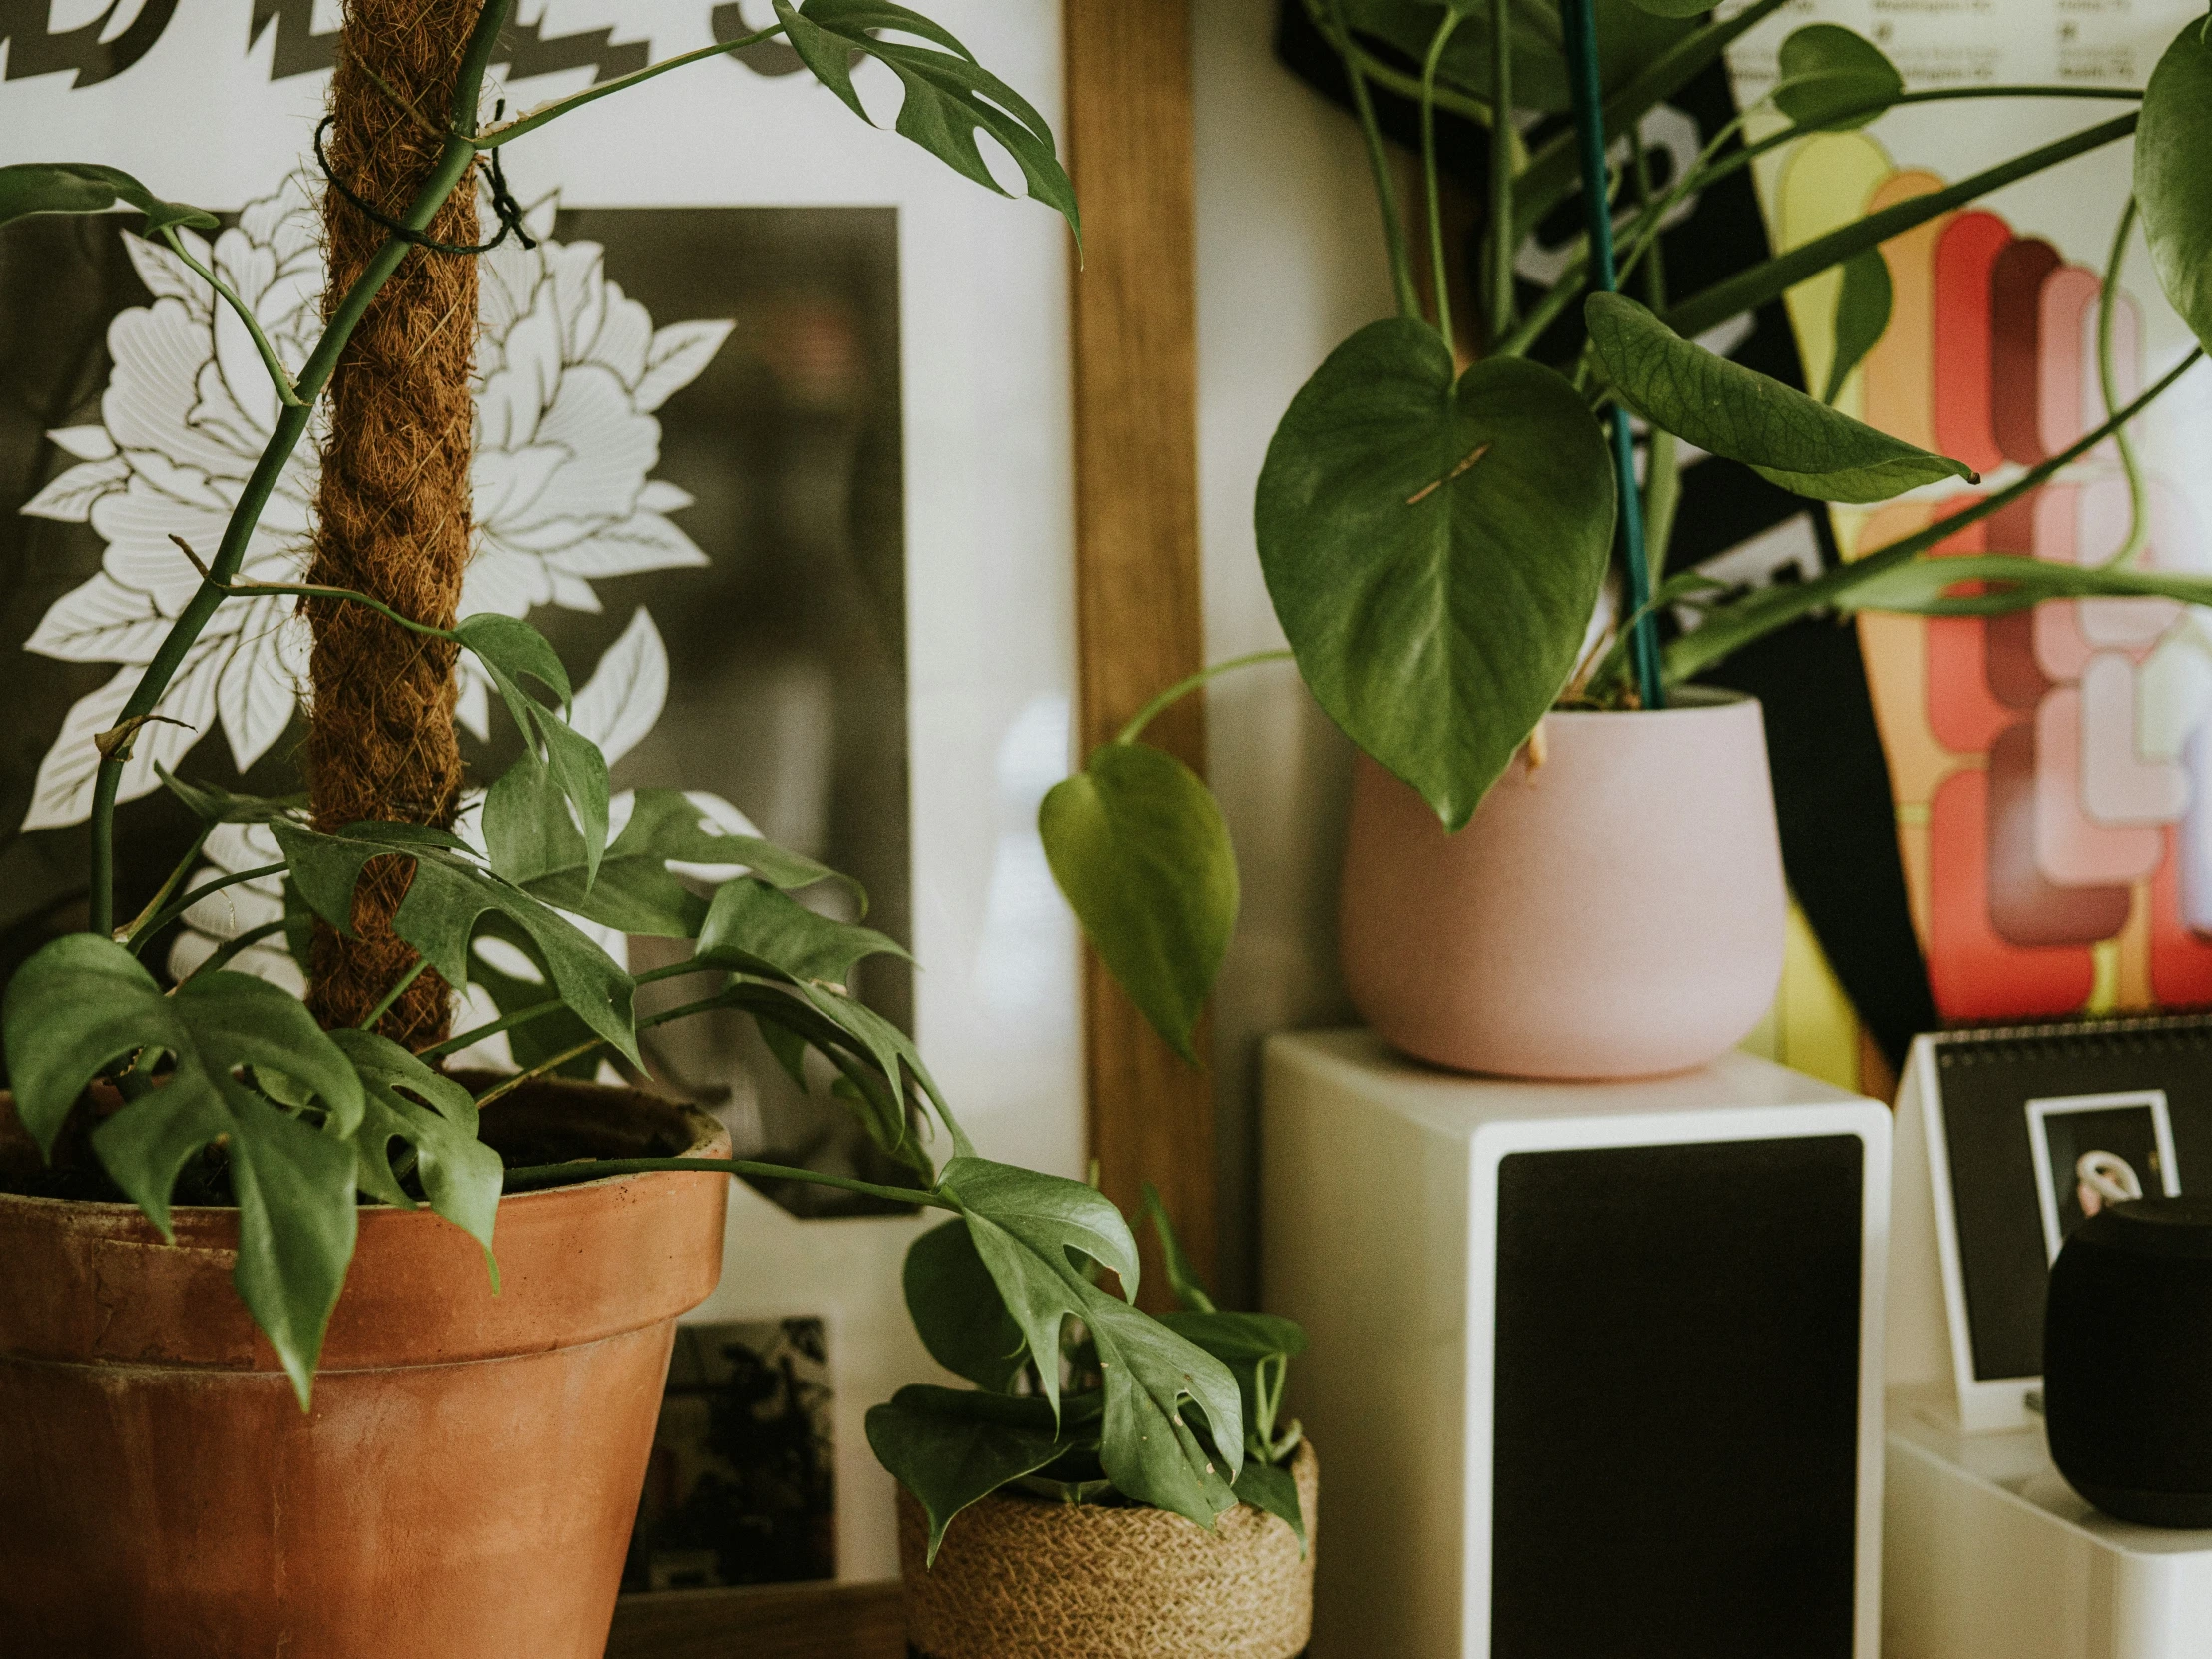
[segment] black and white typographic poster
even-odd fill
[[[577,685],[576,722],[609,756],[616,790],[680,786],[731,829],[747,827],[858,876],[873,898],[869,920],[914,949],[919,970],[881,958],[856,990],[916,1034],[967,1128],[990,1155],[1079,1175],[1081,1130],[1075,938],[1033,833],[1037,799],[1066,770],[1073,645],[1066,307],[1070,243],[1056,214],[980,190],[889,130],[899,86],[872,61],[855,74],[872,133],[773,41],[594,103],[506,148],[503,170],[532,235],[482,256],[472,554],[460,610],[525,617],[558,647]],[[250,334],[180,258],[115,218],[21,220],[0,232],[0,974],[54,932],[81,925],[94,748],[199,578],[170,538],[211,547],[278,413]],[[325,276],[313,135],[337,45],[337,0],[0,0],[0,149],[8,160],[100,161],[223,218],[186,249],[239,291],[281,359],[295,368],[316,338]],[[897,1304],[896,1267],[914,1218],[844,1214],[798,1188],[736,1195],[730,1270],[703,1320],[823,1319],[836,1361],[837,1571],[848,1578],[895,1573],[887,1483],[867,1460],[856,1412],[926,1371]],[[296,789],[307,637],[291,598],[226,604],[132,756],[118,823],[120,887],[151,889],[193,833],[154,769],[264,794]],[[768,0],[519,0],[485,99],[528,107],[772,22]],[[735,1016],[651,1033],[654,1072],[729,1122],[741,1156],[863,1170],[874,1153],[836,1102],[798,1093]],[[1059,9],[1047,0],[941,0],[928,10],[1057,121]],[[305,563],[317,465],[313,441],[300,446],[248,553],[246,580],[297,581]],[[200,905],[155,954],[175,974],[277,913],[278,893],[249,884]],[[464,676],[458,711],[473,784],[496,778],[518,741],[485,683]],[[271,861],[252,828],[225,827],[205,856],[233,870]],[[238,955],[236,965],[297,986],[280,934]],[[665,941],[602,937],[637,969],[665,960]],[[504,1035],[471,1059],[512,1063]]]

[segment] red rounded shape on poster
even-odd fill
[[[1946,1022],[2058,1016],[2078,1012],[2093,989],[2094,967],[2090,951],[2082,946],[2023,948],[2006,942],[1993,928],[1989,915],[1987,775],[1979,769],[1961,769],[1942,781],[1931,803],[1928,965],[1935,1001]]]

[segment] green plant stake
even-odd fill
[[[1590,260],[1598,292],[1613,293],[1619,289],[1613,244],[1601,83],[1593,0],[1567,0],[1565,42],[1578,143]],[[1624,559],[1625,607],[1629,616],[1630,655],[1641,706],[1650,711],[1665,707],[1655,620],[1649,604],[1655,573],[1647,565],[1641,503],[1634,473],[1633,443],[1627,410],[1616,401],[1608,412]],[[1500,122],[1509,121],[1509,112],[1500,112]]]

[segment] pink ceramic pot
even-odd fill
[[[1348,989],[1363,1018],[1384,1039],[1416,1057],[1456,1069],[1549,1079],[1623,1078],[1681,1071],[1710,1061],[1746,1036],[1770,1005],[1781,974],[1786,901],[1760,709],[1750,698],[1685,688],[1665,712],[1554,712],[1544,720],[1545,763],[1534,769],[1519,755],[1459,834],[1449,834],[1414,791],[1363,755],[1355,780],[1342,894],[1341,949]]]

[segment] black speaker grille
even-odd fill
[[[1863,1145],[1856,1135],[1514,1154],[1500,1162],[1493,1482],[1491,1659],[1850,1659],[1853,1647]]]

